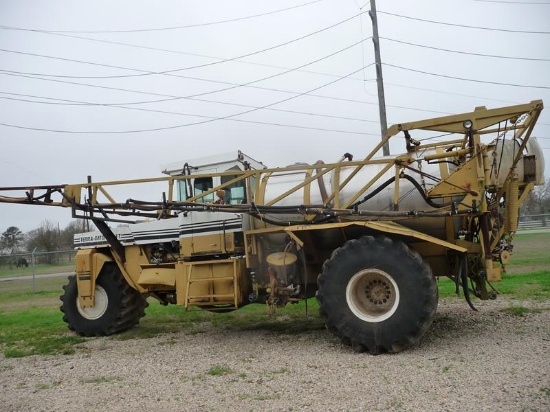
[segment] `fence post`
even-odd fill
[[[32,280],[33,294],[36,293],[35,286],[35,253],[37,248],[35,247],[31,254],[32,275]]]

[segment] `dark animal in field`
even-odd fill
[[[16,267],[28,267],[29,265],[26,259],[22,257],[20,258],[18,258],[16,262]]]

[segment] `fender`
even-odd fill
[[[103,267],[106,262],[111,262],[114,260],[109,256],[100,252],[96,249],[84,249],[78,251],[75,258],[75,267],[78,291],[79,306],[83,308],[90,308],[95,306],[95,288],[96,280]]]

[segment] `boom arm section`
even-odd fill
[[[286,225],[324,223],[340,216],[361,215],[377,219],[390,219],[422,213],[422,209],[401,210],[401,202],[407,195],[402,192],[400,181],[411,180],[426,203],[437,208],[425,213],[466,213],[482,204],[485,191],[492,191],[500,196],[513,184],[521,191],[541,176],[540,170],[527,176],[516,184],[519,163],[525,153],[531,133],[543,107],[541,99],[531,103],[488,110],[482,107],[467,113],[390,126],[384,139],[361,161],[348,161],[330,164],[300,165],[281,168],[256,170],[252,169],[203,174],[186,174],[158,178],[101,182],[92,182],[90,176],[87,183],[45,186],[0,188],[0,202],[65,207],[71,208],[74,218],[134,223],[127,218],[166,219],[176,217],[179,212],[200,211],[217,211],[248,214],[260,218],[267,213],[285,215],[302,215],[304,220],[282,223]],[[238,183],[247,188],[246,199],[240,204],[214,204],[203,199]],[[359,210],[358,205],[374,196],[390,184],[394,187],[393,204],[387,210]],[[191,187],[186,181],[214,176],[220,178],[223,183],[180,199],[175,192],[177,185]],[[489,158],[489,150],[505,142],[508,131],[514,136],[507,140],[515,143],[512,161],[508,169],[501,171],[499,160],[493,151],[493,159]],[[402,131],[406,142],[406,153],[392,157],[374,158],[384,144]],[[151,193],[156,193],[155,199],[137,200],[131,197],[120,201],[113,193],[122,191],[141,192],[145,184],[157,185]],[[294,174],[301,177],[276,196],[267,196],[271,182],[280,177]],[[416,141],[410,136],[413,131],[442,133],[438,142]],[[422,171],[421,165],[451,163],[447,169],[442,168],[439,177]],[[369,176],[357,187],[349,182],[370,167],[375,167],[378,172]],[[311,194],[318,184],[321,195],[313,203]],[[460,203],[434,202],[451,198],[464,197]],[[481,142],[481,136],[492,136],[495,140],[488,145]],[[158,189],[159,184],[167,185],[166,190]],[[330,186],[327,191],[326,179],[330,177]],[[140,185],[140,190],[131,189]],[[388,174],[394,177],[388,180]]]

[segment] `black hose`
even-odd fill
[[[460,269],[460,273],[462,281],[462,286],[465,299],[469,306],[473,311],[478,311],[478,310],[473,304],[470,297],[470,292],[468,284],[468,279],[467,258],[467,254],[464,254],[464,256],[461,260]]]
[[[421,195],[426,203],[430,206],[436,208],[440,208],[452,205],[455,202],[436,203],[427,197],[423,189],[420,185],[415,179],[408,175],[404,175],[399,177],[405,179],[412,183],[413,185]],[[372,192],[367,195],[359,201],[349,206],[350,209],[354,209],[363,203],[367,201],[391,184],[395,182],[395,176],[394,176],[379,186]]]

